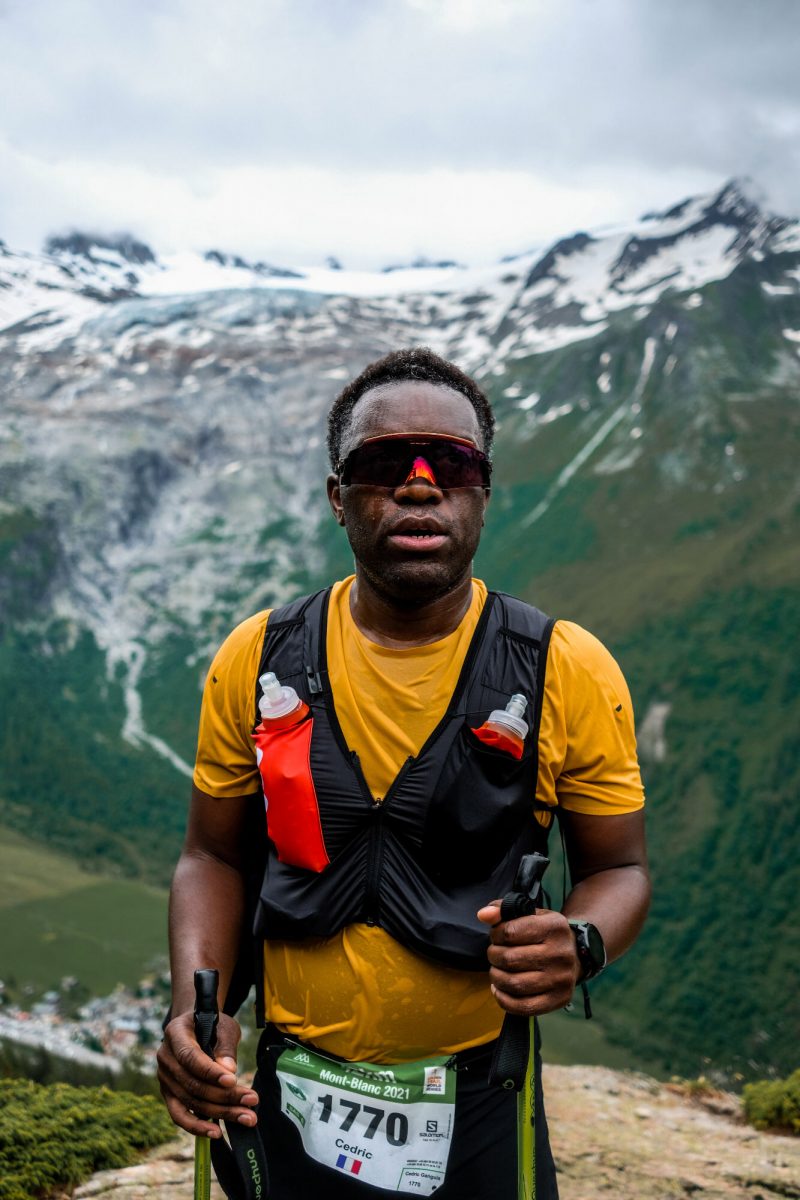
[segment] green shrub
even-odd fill
[[[743,1092],[743,1105],[747,1120],[757,1128],[762,1129],[773,1128],[791,1131],[800,1135],[800,1068],[786,1079],[770,1081],[762,1081],[745,1085]]]
[[[129,1165],[144,1150],[170,1139],[176,1131],[159,1101],[104,1088],[80,1088],[61,1083],[47,1086],[20,1079],[0,1079],[0,1200],[40,1200],[59,1189],[74,1187],[95,1171]]]
[[[670,1089],[690,1099],[701,1099],[715,1096],[719,1094],[718,1090],[705,1075],[701,1075],[696,1078],[684,1079],[678,1076],[672,1076],[670,1083]]]

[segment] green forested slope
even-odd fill
[[[800,842],[797,807],[800,790],[800,555],[800,485],[800,371],[779,333],[800,325],[796,298],[767,299],[749,267],[703,291],[703,305],[688,317],[678,298],[666,296],[637,333],[617,334],[615,397],[636,396],[640,409],[621,418],[617,434],[642,430],[628,441],[639,457],[621,470],[591,470],[625,451],[605,443],[559,493],[552,484],[602,416],[581,414],[578,401],[591,393],[598,346],[529,362],[522,388],[576,401],[575,411],[526,439],[524,414],[506,413],[499,441],[512,452],[511,474],[502,471],[479,563],[480,571],[555,614],[587,625],[610,646],[629,680],[640,725],[652,703],[668,704],[665,759],[643,762],[655,893],[651,917],[637,948],[597,985],[598,1010],[612,1035],[647,1054],[658,1054],[668,1069],[695,1074],[709,1067],[751,1075],[793,1066],[800,1046],[800,1007],[793,983],[800,946],[795,910],[800,887]],[[654,339],[653,367],[644,387],[637,390],[646,337]],[[551,505],[543,518],[526,527],[523,514],[550,493]],[[670,341],[664,336],[671,322],[678,327]]]
[[[19,1002],[29,986],[37,993],[58,988],[65,975],[76,978],[86,994],[100,995],[111,991],[119,983],[134,987],[145,974],[166,960],[167,892],[140,882],[102,877],[79,866],[75,859],[0,825],[0,973],[7,990],[6,997]]]
[[[0,695],[14,699],[3,705],[0,720],[0,752],[4,766],[0,797],[0,822],[74,855],[88,869],[166,883],[182,838],[190,782],[147,748],[138,749],[121,738],[122,708],[121,687],[106,679],[105,659],[87,632],[74,639],[63,625],[53,624],[45,635],[7,631],[0,642]],[[196,722],[196,680],[184,669],[185,686],[181,699],[187,731]]]
[[[800,862],[797,851],[797,799],[800,794],[800,763],[796,742],[800,719],[800,670],[792,642],[800,625],[800,595],[796,590],[741,587],[702,600],[669,619],[650,622],[615,646],[642,706],[650,696],[670,701],[666,760],[645,766],[655,899],[650,919],[635,955],[611,969],[609,981],[617,980],[608,1027],[625,1042],[652,1053],[657,1049],[669,1070],[702,1074],[707,1060],[733,1074],[760,1075],[796,1062],[800,1013],[794,981],[800,948],[800,927],[796,919],[796,899],[800,891]]]

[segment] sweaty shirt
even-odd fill
[[[288,1033],[351,1061],[399,1062],[453,1052],[494,1039],[504,1016],[492,997],[484,973],[462,971],[429,961],[400,945],[380,927],[353,924],[329,938],[299,942],[269,941],[265,947],[266,1018]],[[475,579],[471,606],[458,628],[447,637],[425,646],[397,649],[376,645],[359,631],[350,613],[351,577],[333,586],[328,615],[327,642],[328,669],[337,716],[349,748],[357,752],[372,795],[382,799],[406,758],[417,754],[446,711],[486,597],[486,585]],[[632,812],[644,804],[636,752],[632,707],[627,687],[617,663],[597,639],[577,625],[559,621],[554,627],[547,660],[539,741],[539,771],[535,797],[549,805],[596,816]],[[252,736],[255,690],[268,610],[243,621],[225,641],[213,661],[204,689],[194,781],[199,790],[219,799],[249,795],[261,789]],[[548,820],[548,813],[532,814],[531,819]]]

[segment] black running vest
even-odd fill
[[[482,905],[509,892],[521,855],[546,850],[548,830],[534,816],[534,810],[547,808],[535,799],[538,745],[546,657],[553,621],[536,609],[506,595],[489,592],[446,713],[417,756],[407,759],[381,803],[374,802],[355,753],[348,748],[337,718],[327,671],[326,636],[330,588],[272,611],[267,624],[259,673],[272,670],[283,684],[292,685],[311,710],[306,722],[292,737],[305,739],[303,750],[280,775],[280,736],[269,756],[277,762],[280,782],[267,788],[267,861],[253,930],[260,939],[328,938],[350,923],[378,924],[403,946],[453,968],[487,970],[488,933],[475,914]],[[504,708],[513,692],[527,696],[529,728],[521,760],[484,744],[471,733],[497,708]],[[272,807],[275,829],[291,830],[294,791],[320,852],[311,867],[298,852],[296,834],[276,844],[269,819]]]

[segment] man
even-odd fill
[[[475,382],[428,350],[411,350],[374,362],[337,398],[329,417],[329,505],[354,550],[355,575],[322,594],[242,622],[220,649],[206,681],[187,841],[175,874],[171,902],[173,1013],[158,1060],[161,1088],[173,1121],[196,1135],[219,1135],[207,1117],[254,1126],[258,1104],[274,1197],[366,1197],[390,1190],[462,1200],[504,1200],[516,1195],[515,1096],[486,1082],[504,1012],[537,1017],[567,1005],[577,984],[623,953],[639,933],[649,900],[642,804],[629,695],[619,669],[598,641],[574,624],[551,621],[522,602],[490,593],[471,573],[489,496],[493,413]],[[255,926],[264,951],[262,1013],[268,1023],[259,1052],[259,1096],[236,1079],[237,1024],[223,1015],[214,1062],[201,1053],[192,1032],[193,970],[218,967],[221,997],[226,996],[241,941],[252,808],[263,809],[262,784],[267,798],[267,860]],[[563,908],[501,922],[498,898],[509,891],[521,853],[542,849],[556,808],[563,823],[574,885]],[[295,688],[311,710],[307,722],[266,742],[259,775],[252,736],[259,674],[267,669]],[[526,696],[529,729],[520,758],[486,744],[475,731],[516,692]],[[541,1099],[537,1097],[537,1196],[557,1197]]]

